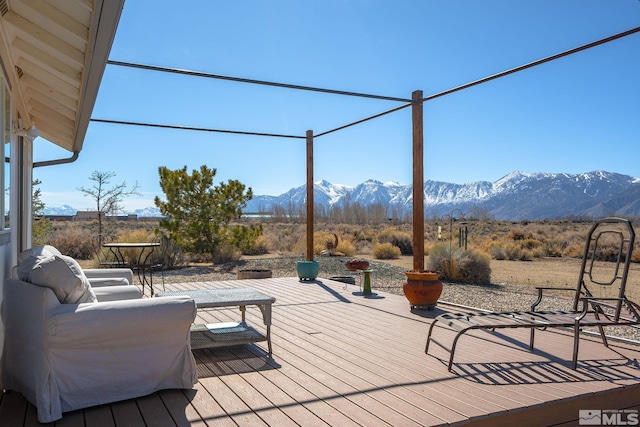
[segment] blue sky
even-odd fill
[[[411,0],[235,1],[192,0],[179,3],[162,0],[126,0],[110,59],[238,77],[406,98],[419,89],[427,96],[640,26],[640,0]],[[581,173],[599,169],[640,177],[640,33],[463,91],[424,104],[425,179],[459,183],[496,180],[513,171]],[[258,194],[277,195],[305,183],[305,140],[247,136],[94,123],[90,124],[80,158],[73,164],[35,169],[46,206],[55,207],[67,204],[82,210],[94,207],[76,188],[92,185],[88,178],[94,170],[115,172],[113,183],[139,183],[142,196],[125,199],[126,211],[153,205],[153,196],[161,195],[157,167],[198,169],[202,163],[217,169],[216,182],[238,179]],[[138,70],[110,65],[106,69],[92,118],[305,136],[307,129],[317,134],[401,105],[397,102],[356,98]],[[407,109],[315,140],[315,180],[325,179],[336,184],[356,185],[368,179],[411,184],[411,112]],[[37,137],[34,161],[66,157],[70,154]]]

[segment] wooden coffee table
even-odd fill
[[[267,341],[269,357],[272,353],[271,334],[271,320],[272,308],[275,298],[249,288],[221,288],[217,289],[210,289],[164,292],[157,294],[158,297],[180,295],[187,295],[194,299],[197,310],[238,306],[241,313],[241,322],[226,322],[207,324],[194,324],[191,328],[191,348],[196,349],[238,345],[254,342]],[[246,323],[245,314],[247,305],[257,305],[262,313],[264,325],[266,326],[266,335],[264,335]]]

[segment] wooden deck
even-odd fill
[[[283,278],[184,283],[167,286],[167,290],[230,287],[250,287],[276,297],[273,313],[273,359],[266,359],[266,343],[195,351],[200,382],[191,390],[167,390],[141,398],[67,413],[54,426],[182,426],[189,425],[352,426],[470,425],[475,426],[515,425],[519,426],[578,425],[579,410],[640,408],[640,348],[616,343],[609,350],[592,338],[582,339],[578,371],[570,370],[572,338],[568,332],[556,330],[538,332],[537,349],[533,354],[527,348],[527,330],[506,330],[491,334],[479,330],[460,339],[453,374],[446,370],[447,352],[434,342],[429,355],[424,354],[427,329],[432,318],[447,307],[442,304],[434,311],[411,311],[405,297],[381,293],[371,299],[356,295],[359,287],[322,279],[307,284],[291,278]],[[18,393],[2,395],[0,403],[0,426],[5,427],[38,425],[35,408]],[[201,313],[203,322],[239,320],[238,309],[219,309]],[[264,332],[258,307],[247,307],[247,321]],[[454,334],[437,327],[433,336],[441,345],[450,345]]]

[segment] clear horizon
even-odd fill
[[[138,0],[126,2],[109,59],[238,77],[405,98],[418,89],[427,96],[637,27],[640,15],[639,0],[580,0],[527,2],[452,0],[445,2],[410,0],[399,2],[353,0],[312,3],[289,1],[226,3],[193,0],[188,7],[175,8],[167,1]],[[425,179],[460,184],[479,181],[494,182],[512,171],[578,174],[599,169],[640,178],[640,167],[636,154],[640,132],[640,79],[640,34],[636,34],[424,104]],[[42,201],[48,206],[75,205],[91,208],[91,200],[76,189],[92,185],[89,177],[93,171],[114,171],[113,183],[139,183],[143,196],[125,200],[125,211],[153,206],[153,198],[161,195],[157,167],[197,169],[202,163],[219,170],[215,182],[238,179],[258,195],[278,195],[305,183],[304,140],[136,127],[91,122],[82,152],[73,164],[34,169],[34,179],[41,180]],[[397,107],[401,103],[348,97],[137,70],[110,65],[106,69],[92,118],[303,136],[309,128],[316,134]],[[315,140],[315,181],[322,180],[352,186],[370,179],[411,184],[411,126],[409,109],[405,109]],[[38,137],[34,144],[34,161],[71,157],[69,153]]]

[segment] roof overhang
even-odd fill
[[[10,83],[14,107],[20,114],[23,127],[37,126],[40,136],[71,152],[77,152],[81,150],[125,0],[0,0],[0,35],[2,42],[0,49],[4,71]]]

